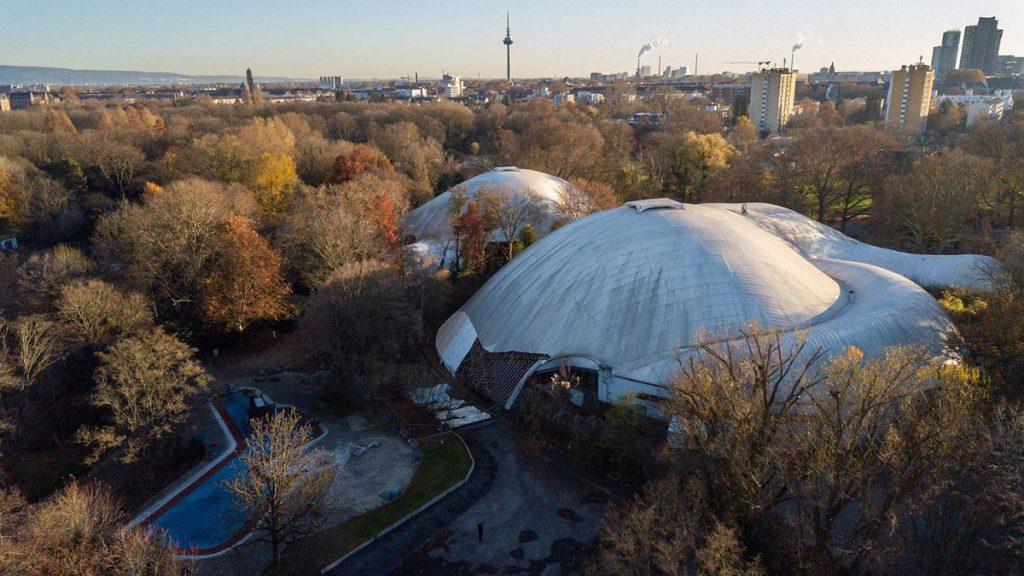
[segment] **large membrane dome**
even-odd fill
[[[795,328],[826,312],[839,298],[840,287],[781,240],[736,214],[662,200],[625,206],[573,222],[547,241],[511,261],[468,302],[463,311],[471,318],[482,343],[490,351],[536,352],[552,355],[585,353],[615,365],[638,360],[681,346],[690,345],[702,333],[718,335],[754,321],[764,327]]]
[[[460,379],[509,408],[528,376],[564,363],[596,372],[599,398],[607,402],[628,394],[668,395],[667,383],[698,341],[736,338],[750,324],[781,334],[788,342],[798,338],[829,355],[855,345],[869,356],[882,354],[886,348],[899,345],[920,346],[940,356],[953,326],[927,291],[900,274],[898,265],[886,270],[890,257],[877,262],[843,260],[843,253],[815,254],[767,224],[760,205],[757,214],[740,206],[682,204],[667,199],[636,201],[576,220],[536,243],[499,270],[437,333],[436,346],[442,362]]]

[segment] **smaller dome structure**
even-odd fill
[[[537,206],[537,213],[530,223],[536,231],[538,238],[548,234],[553,223],[562,217],[562,198],[570,184],[565,180],[542,172],[514,167],[499,167],[469,179],[409,212],[406,218],[405,231],[419,241],[426,241],[439,245],[445,245],[451,237],[450,216],[454,194],[464,193],[470,202],[483,192],[511,195],[521,200],[534,202]],[[497,241],[506,241],[505,237],[493,237]]]

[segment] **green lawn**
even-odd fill
[[[451,436],[445,442],[429,441],[420,445],[421,461],[404,493],[392,502],[357,516],[287,548],[284,553],[282,574],[316,574],[330,563],[374,536],[383,529],[415,510],[465,477],[471,467],[471,458],[461,441]]]

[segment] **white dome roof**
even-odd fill
[[[448,191],[439,195],[408,213],[406,220],[405,233],[413,236],[418,240],[429,239],[444,243],[450,236],[450,223],[448,219],[453,190],[460,190],[465,192],[470,200],[481,190],[525,195],[529,193],[536,195],[543,215],[540,222],[534,224],[538,237],[545,235],[555,221],[561,218],[561,204],[562,190],[569,185],[567,181],[557,177],[537,171],[512,167],[500,167],[469,179]]]
[[[922,286],[939,287],[957,286],[981,289],[992,289],[993,272],[998,268],[998,262],[989,256],[966,254],[941,255],[914,254],[873,246],[856,240],[827,225],[818,222],[790,209],[766,203],[748,203],[747,208],[747,217],[761,227],[786,241],[805,257],[812,259],[834,259],[871,264],[899,274]],[[742,213],[742,204],[704,204],[717,209]]]
[[[665,385],[684,360],[693,354],[698,337],[730,338],[752,322],[779,332],[784,342],[805,341],[807,354],[819,349],[828,356],[854,345],[872,357],[895,345],[920,346],[936,355],[946,354],[945,341],[956,330],[930,294],[900,274],[899,267],[920,273],[926,265],[941,265],[940,261],[921,262],[913,255],[878,249],[803,223],[798,217],[771,205],[751,205],[746,216],[739,205],[688,205],[662,199],[635,202],[574,221],[533,245],[501,269],[437,332],[436,347],[443,362],[454,374],[468,357],[467,372],[498,371],[488,393],[509,408],[527,374],[549,360],[584,358],[601,368],[603,401],[634,393],[668,394]]]
[[[720,210],[663,200],[638,202],[572,222],[525,251],[494,275],[462,309],[487,352],[515,351],[549,355],[583,355],[614,367],[645,363],[655,357],[693,343],[701,333],[727,336],[753,321],[766,328],[794,329],[826,313],[839,300],[840,286],[781,240],[739,215]]]

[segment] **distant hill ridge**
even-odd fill
[[[97,86],[195,84],[241,83],[244,79],[244,75],[191,75],[167,72],[122,71],[116,70],[82,70],[66,68],[0,65],[0,84],[22,85],[29,84],[41,84],[83,86]],[[276,83],[283,82],[298,82],[311,81],[310,79],[279,77],[257,77],[255,81]]]

